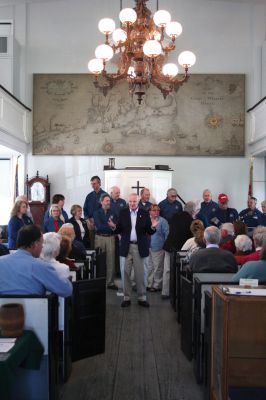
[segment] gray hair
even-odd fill
[[[234,234],[234,227],[232,223],[227,223],[229,222],[222,224],[220,229],[223,230],[224,230],[228,232],[228,236],[229,235],[233,236]]]
[[[184,207],[184,211],[188,213],[193,216],[193,215],[197,209],[197,205],[196,203],[192,201],[188,201],[188,203],[187,201]]]
[[[237,236],[234,241],[235,243],[236,248],[241,251],[246,252],[252,250],[252,240],[246,235],[242,234]]]
[[[203,192],[203,195],[208,192],[208,193],[212,194],[210,190],[209,189],[205,189]]]
[[[53,232],[48,232],[43,235],[43,247],[40,256],[43,260],[50,261],[54,259],[59,254],[60,248],[61,237],[62,236],[57,233]]]
[[[177,192],[175,188],[169,188],[167,191],[167,195],[171,192],[175,192],[177,195]]]
[[[265,242],[266,238],[266,227],[263,226],[259,226],[255,228],[253,232],[253,239],[256,247],[262,247],[264,242]]]
[[[220,230],[217,227],[213,226],[209,226],[211,227],[207,227],[204,232],[204,238],[207,244],[214,244],[219,245],[221,238],[221,234]]]

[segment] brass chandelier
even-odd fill
[[[112,88],[116,82],[126,78],[129,85],[129,92],[136,95],[138,103],[141,104],[146,89],[152,84],[160,90],[164,98],[173,91],[177,91],[178,87],[189,79],[188,68],[195,64],[196,58],[192,52],[188,51],[184,51],[179,55],[178,60],[179,64],[184,67],[184,74],[180,79],[178,76],[178,66],[173,63],[165,63],[168,57],[169,53],[175,49],[175,40],[182,32],[182,27],[180,23],[175,21],[171,21],[171,16],[169,12],[164,10],[158,10],[158,1],[157,4],[157,10],[153,16],[151,12],[146,5],[147,0],[135,0],[136,4],[134,8],[125,8],[121,10],[119,15],[120,23],[120,28],[115,29],[115,22],[109,18],[104,18],[99,21],[98,28],[105,36],[105,43],[98,46],[95,51],[96,58],[89,61],[88,66],[89,70],[95,74],[95,78],[94,85],[106,96],[108,90]],[[108,73],[106,69],[107,62],[115,55],[113,54],[118,54],[119,59],[117,72],[113,73]],[[99,76],[102,76],[103,80],[99,81]],[[167,41],[166,34],[169,38]]]

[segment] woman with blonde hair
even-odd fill
[[[72,216],[69,220],[68,222],[72,224],[74,228],[76,239],[77,240],[84,244],[85,248],[88,249],[90,248],[89,236],[89,232],[86,220],[81,217],[82,213],[82,207],[77,204],[73,204],[71,208],[70,212]]]
[[[189,261],[190,258],[194,251],[196,251],[201,248],[203,248],[206,246],[204,240],[204,225],[202,221],[197,219],[191,223],[190,229],[193,236],[193,237],[187,240],[184,244],[181,249],[182,251],[185,250],[187,251],[187,260]]]
[[[44,231],[47,232],[58,232],[61,227],[63,224],[63,222],[60,217],[61,211],[61,210],[58,204],[52,204],[49,211],[49,218],[45,221],[44,226]]]
[[[16,246],[17,234],[20,228],[21,228],[25,225],[29,225],[33,224],[32,220],[27,215],[28,204],[26,201],[22,200],[17,200],[19,201],[16,201],[12,209],[11,213],[11,217],[8,224],[8,248],[11,249],[16,249]]]
[[[79,242],[79,241],[75,239],[75,233],[73,225],[71,223],[67,223],[62,225],[58,233],[60,233],[62,237],[63,236],[70,238],[72,246],[72,248],[70,254],[70,258],[73,258],[77,260],[82,260],[86,259],[86,249],[82,242]]]

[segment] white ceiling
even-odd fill
[[[9,157],[18,155],[21,154],[16,151],[2,145],[0,145],[0,157]]]

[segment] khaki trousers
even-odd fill
[[[146,286],[144,280],[144,258],[140,257],[137,244],[130,244],[128,257],[120,257],[122,266],[124,263],[124,267],[121,268],[121,273],[124,268],[122,275],[124,296],[124,300],[129,300],[131,295],[132,288],[131,287],[131,282],[130,275],[131,277],[132,267],[134,271],[134,278],[136,283],[138,299],[141,300],[146,300]]]
[[[150,250],[149,260],[148,281],[148,286],[149,288],[153,288],[160,289],[162,285],[162,278],[163,274],[164,262],[165,251],[162,249],[163,250],[156,251],[152,251]]]

